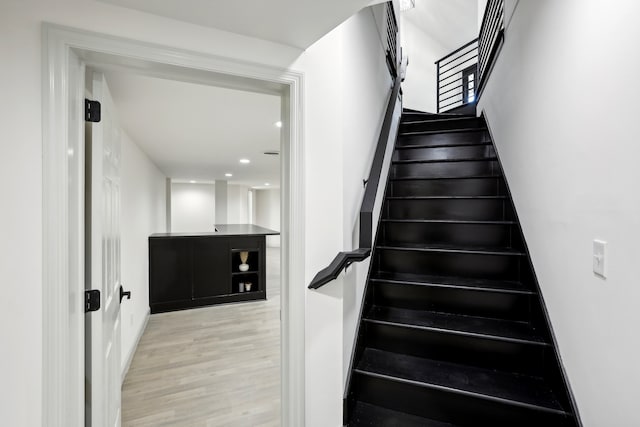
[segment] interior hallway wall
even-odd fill
[[[172,224],[171,229],[173,233],[198,232],[213,232],[215,221],[215,188],[214,184],[200,183],[179,183],[173,182],[171,188],[171,218]]]
[[[124,289],[131,292],[131,299],[121,301],[121,330],[122,368],[125,369],[128,362],[133,356],[138,338],[143,331],[149,311],[148,264],[148,238],[150,234],[166,231],[166,177],[129,136],[123,130],[122,137],[121,200],[121,248],[122,282]]]
[[[377,23],[372,8],[366,8],[346,21],[305,51],[293,68],[305,70],[305,186],[306,210],[305,287],[318,271],[326,267],[339,252],[352,249],[353,239],[362,193],[362,179],[366,177],[372,160],[384,110],[391,90],[391,80],[386,64]],[[355,315],[360,299],[356,294],[363,288],[363,277],[369,265],[365,262],[350,268],[349,276],[342,275],[319,290],[307,291],[306,308],[306,427],[342,426],[342,397],[355,324]]]
[[[247,186],[235,184],[229,184],[227,190],[228,224],[245,224],[249,222],[249,210],[248,199],[249,187]]]
[[[504,43],[479,102],[479,110],[486,115],[524,233],[565,368],[585,427],[640,426],[637,385],[640,381],[640,340],[638,336],[640,291],[637,265],[640,258],[640,195],[636,185],[640,181],[638,132],[634,125],[638,116],[637,100],[632,89],[640,62],[638,17],[640,13],[640,3],[632,1],[556,0],[523,1],[505,0],[506,29]],[[605,265],[607,277],[603,279],[593,273],[593,239],[607,241]]]
[[[280,194],[280,189],[260,189],[258,190],[254,190],[256,211],[255,222],[256,225],[278,231],[281,231],[280,205],[281,201]],[[280,236],[266,236],[266,243],[268,247],[280,247]]]

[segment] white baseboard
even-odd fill
[[[143,324],[139,330],[135,340],[135,344],[129,354],[125,365],[121,375],[121,384],[123,384],[130,367],[138,346],[141,338],[145,332],[150,316],[150,308],[147,308],[147,312],[146,312]]]

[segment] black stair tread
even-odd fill
[[[389,200],[426,200],[451,199],[506,199],[509,197],[502,195],[461,195],[459,196],[387,196],[386,199]]]
[[[489,140],[484,142],[465,142],[445,144],[436,144],[432,145],[418,144],[414,144],[398,146],[395,147],[396,150],[417,149],[442,148],[466,147],[473,146],[491,146],[492,144]]]
[[[487,131],[487,127],[475,127],[471,128],[462,128],[439,130],[431,130],[408,132],[402,132],[398,135],[402,136],[423,135],[439,134],[448,133],[455,133],[478,132],[483,132]]]
[[[399,160],[393,160],[392,163],[395,164],[407,164],[430,163],[447,163],[468,162],[491,161],[496,161],[498,157],[494,156],[488,156],[486,157],[470,157],[460,158],[438,159],[421,159]]]
[[[500,292],[531,295],[535,293],[520,282],[503,280],[478,279],[463,277],[446,276],[424,275],[408,273],[384,272],[379,272],[374,274],[370,281],[375,282],[383,282],[404,285],[413,285],[435,287],[441,287],[479,291]]]
[[[512,248],[476,246],[467,245],[463,246],[459,245],[439,244],[401,243],[403,244],[381,244],[376,246],[377,249],[414,251],[435,252],[444,252],[492,255],[522,256],[526,253]]]
[[[417,181],[444,180],[448,180],[471,179],[498,179],[503,177],[499,174],[492,175],[488,175],[483,175],[461,176],[449,176],[443,177],[439,176],[435,177],[417,177],[413,176],[409,177],[393,177],[389,179],[392,181]]]
[[[517,223],[515,221],[493,220],[466,220],[444,219],[397,219],[381,218],[380,222],[395,223],[422,224],[458,224],[481,225],[514,225]]]
[[[564,415],[568,415],[557,400],[550,386],[541,378],[523,375],[428,359],[369,348],[365,349],[355,371],[361,374],[371,375],[397,381],[408,382],[420,386],[473,396],[480,398]]]
[[[365,316],[365,320],[376,322],[443,332],[520,343],[538,345],[549,345],[548,341],[526,322],[471,316],[422,310],[414,310],[382,306],[373,306]]]
[[[447,423],[429,419],[397,411],[360,401],[357,401],[354,405],[349,427],[358,427],[362,426],[373,427],[457,427],[453,424]]]

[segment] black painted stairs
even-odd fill
[[[574,426],[578,425],[549,330],[533,272],[510,196],[484,118],[409,112],[403,114],[393,158],[361,316],[345,402],[344,422],[348,426],[431,427],[457,426],[530,427]]]

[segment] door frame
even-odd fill
[[[172,73],[180,80],[213,84],[222,76],[228,76],[236,88],[241,88],[242,81],[258,81],[281,88],[283,119],[281,150],[281,210],[282,232],[281,333],[282,425],[299,427],[305,424],[305,348],[304,205],[304,140],[303,136],[304,74],[300,72],[123,38],[43,22],[42,29],[43,54],[42,59],[43,202],[43,306],[42,425],[46,427],[82,427],[84,407],[84,272],[82,243],[84,238],[84,224],[82,220],[70,221],[84,211],[84,190],[77,182],[84,169],[84,155],[78,123],[79,111],[69,111],[82,100],[84,89],[78,80],[77,58],[82,62],[135,69],[137,63],[153,64],[151,72],[165,77]]]

